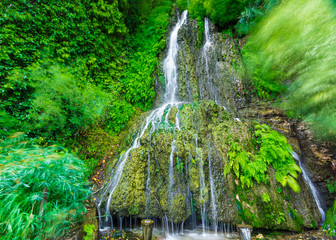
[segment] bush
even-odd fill
[[[77,83],[74,76],[70,73],[71,69],[53,65],[49,66],[44,66],[43,64],[32,69],[30,76],[34,83],[35,89],[33,104],[33,109],[30,118],[32,122],[32,128],[41,133],[48,136],[60,136],[65,138],[71,135],[80,128],[92,124],[98,117],[103,115],[105,107],[109,100],[108,95],[99,88],[91,84]]]
[[[300,0],[292,1],[284,1],[278,6],[272,9],[260,23],[250,37],[247,46],[251,50],[251,54],[247,55],[247,63],[254,61],[253,56],[260,60],[256,62],[263,71],[257,72],[253,69],[249,72],[256,73],[257,79],[263,79],[265,83],[273,84],[274,78],[269,80],[263,76],[272,76],[275,71],[279,72],[289,80],[290,85],[287,92],[287,97],[284,106],[290,112],[292,117],[299,117],[311,124],[317,136],[327,139],[334,139],[336,135],[336,100],[335,102],[336,94],[335,88],[336,80],[335,60],[336,39],[335,35],[336,29],[336,25],[334,5],[328,0]],[[287,83],[280,79],[280,83]],[[248,64],[247,67],[256,66]]]
[[[276,172],[275,176],[277,181],[283,186],[289,186],[293,191],[298,192],[300,191],[300,187],[297,182],[296,179],[301,170],[296,164],[291,154],[292,150],[290,145],[287,142],[286,137],[275,131],[272,131],[269,126],[263,124],[261,125],[255,125],[255,130],[253,137],[255,138],[254,147],[257,150],[255,154],[246,150],[246,146],[242,146],[240,142],[235,141],[231,141],[230,147],[228,152],[229,162],[224,169],[224,174],[225,176],[232,170],[238,179],[239,178],[243,186],[252,187],[254,179],[258,183],[267,183],[269,176],[267,175],[268,165],[272,165]]]
[[[270,10],[272,8],[280,2],[282,1],[280,0],[254,0],[254,2],[250,4],[245,7],[244,11],[242,11],[239,17],[239,20],[235,27],[237,31],[240,36],[248,34],[257,24]]]
[[[164,0],[157,3],[147,17],[145,21],[133,35],[131,44],[132,48],[129,54],[129,61],[125,75],[125,76],[122,80],[125,100],[133,105],[142,109],[149,110],[152,106],[155,95],[154,83],[155,71],[159,65],[158,58],[159,51],[164,49],[166,41],[165,40],[166,29],[169,23],[169,15],[172,5],[171,1]],[[126,107],[129,112],[134,111],[130,107],[126,106],[128,104],[117,104],[119,109],[122,107]],[[122,118],[120,121],[123,122]]]
[[[192,0],[188,1],[184,0],[178,0],[177,2],[178,6],[182,9],[189,9],[189,12],[192,17],[202,19],[206,16],[210,17],[211,20],[216,24],[223,27],[224,26],[234,25],[238,21],[238,17],[247,5],[249,3],[253,1],[251,0],[246,1],[240,0]]]
[[[86,169],[81,161],[73,155],[56,146],[45,148],[34,145],[32,141],[23,137],[22,134],[17,134],[0,142],[0,183],[1,187],[0,192],[0,238],[5,239],[49,239],[62,236],[69,228],[73,222],[79,218],[85,209],[82,202],[89,197],[90,190],[85,179],[85,173]]]

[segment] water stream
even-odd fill
[[[177,59],[179,46],[178,45],[178,31],[185,22],[187,17],[187,11],[184,11],[170,35],[169,40],[169,47],[167,56],[163,63],[163,67],[165,75],[166,85],[166,90],[164,102],[161,106],[151,112],[149,116],[146,119],[136,137],[131,147],[124,153],[120,157],[116,168],[114,168],[110,174],[110,180],[102,187],[103,191],[100,195],[100,199],[97,200],[98,206],[98,212],[100,219],[99,227],[101,232],[108,230],[113,228],[113,221],[110,212],[110,205],[113,194],[118,185],[122,175],[124,167],[132,151],[140,146],[140,139],[144,134],[150,125],[153,133],[163,119],[167,108],[168,108],[168,112],[165,118],[167,121],[169,112],[172,107],[179,107],[180,102],[176,101],[176,92],[178,87],[177,80]],[[179,129],[178,121],[175,126]],[[105,205],[105,210],[103,209],[103,205]]]
[[[311,180],[308,176],[299,156],[296,152],[293,152],[292,155],[299,163],[299,167],[301,168],[302,174],[305,181],[309,186],[311,190],[315,201],[319,211],[321,215],[321,222],[323,223],[325,220],[325,212],[322,207],[320,197],[318,192]]]
[[[110,207],[113,196],[121,178],[126,163],[131,160],[133,150],[140,147],[140,139],[144,136],[145,132],[153,133],[157,130],[173,130],[173,140],[170,144],[169,167],[167,176],[169,213],[164,213],[161,215],[163,223],[162,224],[165,232],[169,240],[210,239],[208,240],[227,239],[234,230],[234,224],[219,222],[221,206],[220,195],[216,193],[216,186],[220,189],[220,185],[214,180],[217,163],[211,154],[211,145],[208,146],[208,164],[206,161],[206,152],[204,157],[203,152],[204,142],[198,143],[198,137],[195,133],[195,148],[189,148],[189,164],[185,162],[185,177],[183,174],[183,167],[177,175],[175,160],[180,161],[177,157],[179,149],[177,133],[181,129],[179,115],[179,108],[185,102],[180,102],[177,97],[178,87],[178,64],[177,66],[179,48],[178,41],[178,33],[181,27],[186,23],[187,15],[187,11],[184,11],[178,20],[169,37],[169,46],[166,57],[163,62],[163,68],[165,79],[166,91],[164,95],[164,101],[162,105],[152,111],[146,118],[138,132],[132,144],[120,157],[115,167],[110,171],[110,178],[101,189],[97,198],[98,212],[100,219],[99,224],[99,228],[102,233],[109,230],[113,229],[113,219],[110,212]],[[206,89],[211,99],[218,104],[218,92],[213,81],[213,76],[209,68],[209,62],[214,55],[213,51],[212,40],[209,28],[209,21],[206,17],[205,22],[205,43],[202,50],[202,58],[204,62],[206,75]],[[179,224],[174,224],[171,219],[170,212],[174,211],[173,199],[179,190],[183,195],[186,202],[186,211],[190,211],[190,217]],[[316,203],[324,221],[325,217],[317,191],[305,171],[297,154],[293,152],[293,157],[297,159],[302,170],[303,176],[311,189]],[[189,165],[193,160],[194,155],[196,158],[194,163],[198,171],[198,175],[196,180],[199,185],[200,193],[191,192],[189,184]],[[145,184],[147,190],[154,184],[155,173],[151,172],[151,162],[158,162],[156,149],[152,158],[149,152],[147,158],[147,178]],[[151,197],[150,192],[146,190],[146,217],[150,218],[150,205]],[[170,121],[170,114],[173,110],[176,112],[174,125]],[[115,219],[117,225],[119,221],[119,227],[122,228],[123,224],[123,217]],[[131,229],[136,227],[136,217],[133,224],[131,215],[129,223]],[[184,188],[179,185],[182,179],[186,179],[187,184]],[[184,227],[188,225],[194,231],[184,230]],[[197,214],[201,217],[198,222],[201,225],[197,226]],[[125,218],[125,226],[129,220]],[[234,121],[241,121],[238,117]],[[184,123],[181,118],[182,127]],[[155,148],[155,138],[154,145],[150,144]],[[193,199],[196,195],[198,199]],[[211,223],[212,230],[208,222]],[[246,236],[251,233],[246,232]],[[195,207],[197,202],[197,211]],[[225,106],[222,107],[226,110]]]
[[[251,228],[241,228],[242,240],[251,240]]]
[[[216,235],[217,233],[218,224],[217,209],[217,205],[216,200],[217,202],[216,195],[216,191],[214,183],[214,180],[212,172],[211,155],[210,156],[211,149],[209,145],[208,159],[209,165],[209,178],[211,194],[211,208],[212,214],[213,228]]]

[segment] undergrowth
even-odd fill
[[[231,141],[230,147],[228,153],[229,163],[225,166],[224,171],[225,177],[231,170],[239,180],[243,186],[252,187],[253,185],[253,181],[266,183],[269,179],[268,170],[269,165],[272,165],[276,171],[275,178],[283,186],[289,186],[293,191],[298,192],[300,191],[300,187],[296,180],[298,173],[301,173],[301,169],[296,164],[291,154],[292,150],[290,145],[287,142],[286,137],[270,129],[270,127],[264,124],[260,125],[254,125],[255,130],[253,134],[254,141],[255,153],[245,150],[239,141]]]
[[[85,210],[83,202],[90,195],[90,189],[87,185],[85,174],[86,169],[83,163],[77,158],[60,147],[54,146],[45,148],[37,146],[34,142],[18,133],[5,140],[0,142],[0,183],[1,187],[0,192],[0,239],[49,239],[62,236],[66,233],[75,221],[79,220]]]

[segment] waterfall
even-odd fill
[[[209,176],[211,195],[211,206],[213,222],[213,226],[215,231],[215,234],[217,234],[217,230],[218,222],[217,213],[216,196],[216,189],[215,189],[213,177],[212,172],[211,160],[210,151],[211,149],[209,145],[208,159],[209,163]]]
[[[172,144],[171,151],[169,161],[169,192],[171,196],[173,195],[173,191],[174,177],[174,156],[176,145],[175,147],[175,142],[174,140]]]
[[[301,168],[302,174],[305,181],[309,186],[312,192],[312,194],[313,196],[319,211],[321,215],[321,218],[322,224],[325,220],[325,213],[321,205],[321,202],[318,191],[317,190],[311,180],[308,176],[305,170],[304,166],[303,166],[300,158],[296,152],[293,152],[292,155],[299,163],[299,167]]]
[[[205,180],[203,166],[203,154],[201,150],[202,149],[197,148],[197,137],[196,139],[196,153],[199,158],[198,165],[199,163],[199,173],[200,191],[200,203],[204,205],[202,207],[201,205],[201,210],[202,226],[203,234],[205,234],[206,220],[206,208],[205,201],[206,203],[205,194],[205,189],[206,191],[205,184]]]
[[[180,104],[176,100],[176,92],[178,87],[177,82],[177,59],[179,46],[178,45],[178,31],[185,22],[187,17],[187,9],[178,21],[169,38],[169,45],[168,54],[163,64],[164,74],[165,74],[166,86],[165,101],[161,106],[151,112],[144,122],[131,147],[124,153],[120,157],[116,167],[110,172],[110,180],[102,187],[103,191],[97,200],[99,217],[100,217],[100,225],[99,227],[100,231],[105,231],[113,228],[113,223],[110,211],[111,200],[114,192],[118,185],[122,175],[124,167],[132,151],[140,146],[140,139],[144,134],[150,125],[151,127],[150,132],[154,132],[158,128],[167,107],[171,108]],[[104,216],[102,210],[103,203],[105,203],[105,209]]]
[[[212,75],[216,73],[210,73],[210,68],[209,61],[216,59],[215,54],[215,50],[213,46],[212,38],[210,34],[209,23],[209,19],[205,17],[204,22],[204,30],[205,42],[201,53],[202,57],[202,66],[204,66],[205,74],[206,78],[204,82],[207,84],[204,87],[206,91],[207,91],[209,95],[209,99],[211,99],[217,103],[215,104],[219,104],[218,94],[216,85],[213,78],[215,77]],[[202,91],[201,94],[201,99],[205,99],[206,97]],[[199,88],[202,89],[202,87]]]
[[[166,85],[165,102],[169,102],[173,103],[176,102],[176,92],[178,87],[177,78],[177,62],[179,46],[178,43],[178,32],[182,25],[185,23],[187,15],[187,10],[183,12],[183,13],[170,35],[169,40],[169,47],[167,56],[163,63],[163,69],[165,77],[166,83]]]
[[[240,229],[242,237],[242,240],[251,240],[251,228],[244,227]]]

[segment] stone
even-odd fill
[[[264,237],[261,233],[257,235],[256,238],[257,239],[264,239]]]
[[[141,221],[141,225],[143,230],[143,240],[152,240],[152,235],[154,223],[153,220],[147,219],[145,219]]]

